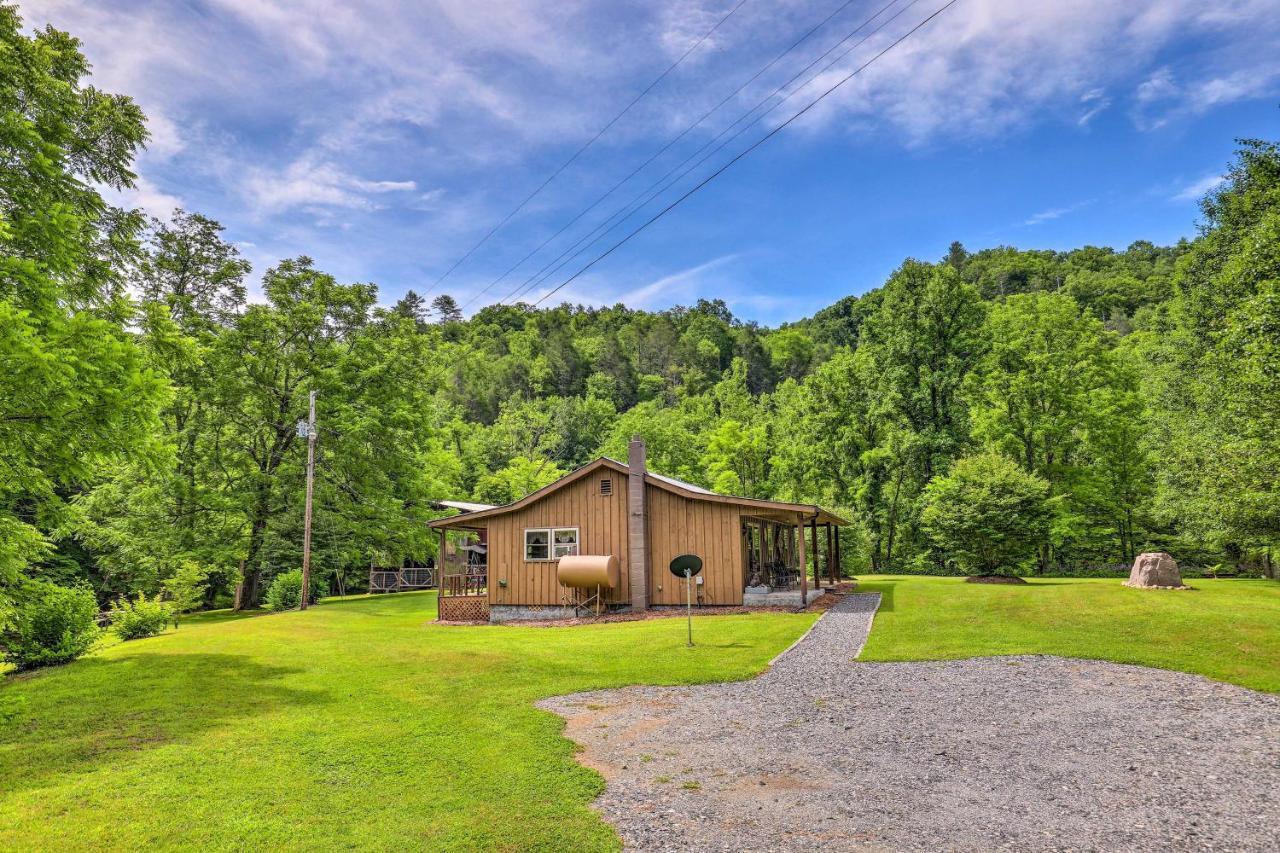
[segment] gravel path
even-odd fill
[[[604,774],[608,786],[595,805],[631,848],[644,850],[794,850],[817,849],[932,850],[1280,850],[1280,698],[1186,674],[1116,664],[1041,656],[986,658],[941,662],[882,664],[855,663],[880,598],[876,595],[850,595],[830,611],[762,676],[749,682],[677,688],[627,688],[555,697],[539,704],[567,718],[567,735],[584,746],[580,760]]]

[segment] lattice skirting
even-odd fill
[[[440,621],[489,621],[489,604],[487,595],[464,595],[462,596],[443,596],[438,599]]]

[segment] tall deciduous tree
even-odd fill
[[[243,520],[244,605],[256,605],[262,591],[260,580],[265,567],[263,548],[272,521],[281,505],[280,478],[286,462],[297,446],[296,422],[304,415],[310,390],[326,391],[325,383],[369,320],[375,296],[371,285],[343,285],[316,269],[308,257],[283,261],[267,272],[262,285],[268,303],[249,306],[234,326],[220,335],[210,354],[210,374],[213,380],[215,420],[208,425],[213,440],[221,445],[227,487]]]
[[[1105,511],[1119,532],[1120,558],[1131,556],[1134,545],[1134,516],[1144,495],[1145,455],[1142,446],[1144,415],[1133,375],[1114,350],[1112,336],[1096,317],[1082,313],[1076,302],[1065,294],[1037,293],[1014,295],[993,309],[989,318],[991,350],[977,384],[980,389],[973,414],[975,436],[1048,482],[1060,502],[1053,535],[1041,545],[1040,569],[1047,570],[1058,552],[1088,538],[1092,515]]]
[[[83,82],[90,69],[75,39],[50,27],[30,37],[21,34],[21,21],[13,6],[0,6],[0,259],[0,606],[19,573],[48,551],[50,531],[62,515],[64,496],[86,486],[104,463],[145,451],[156,426],[156,407],[165,385],[125,327],[136,312],[123,294],[121,268],[135,249],[141,217],[109,207],[94,187],[104,185],[119,189],[133,185],[131,160],[146,136],[141,110],[126,96],[107,94]]]
[[[986,350],[987,340],[983,326],[985,308],[975,288],[965,283],[953,267],[908,261],[888,280],[880,307],[864,331],[862,346],[870,348],[882,380],[880,385],[886,401],[909,434],[909,442],[922,485],[962,453],[968,436],[967,405],[963,395],[966,377],[973,371]]]
[[[1280,145],[1251,140],[1245,141],[1224,185],[1203,200],[1203,233],[1179,263],[1170,326],[1150,333],[1145,347],[1158,413],[1156,420],[1163,458],[1160,507],[1175,524],[1235,545],[1273,546],[1280,538],[1280,439],[1274,423],[1280,392],[1280,348],[1277,344],[1280,283]]]

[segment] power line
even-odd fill
[[[661,218],[708,184],[740,160],[787,127],[839,88],[956,3],[958,0],[949,1],[870,59],[841,79],[799,111],[741,152],[615,244],[589,262],[534,303],[536,307]]]
[[[700,159],[675,174],[709,147],[785,89],[899,1],[891,1],[802,68],[705,143],[640,193],[629,203],[624,205],[515,289],[506,298],[529,292],[555,274],[575,258],[586,252],[588,248],[704,163],[797,93],[920,1],[912,0],[870,33],[851,45],[793,91],[740,128],[737,132],[722,141]]]
[[[821,54],[780,84],[713,137],[603,221],[515,288],[503,301],[528,292],[549,278],[603,237],[720,151],[875,35],[917,4],[921,0],[912,0],[866,35],[849,46],[795,89],[722,141],[700,159],[679,171],[767,103],[794,83],[899,1],[891,0]]]
[[[534,198],[574,162],[670,74],[745,4],[748,0],[739,0],[737,4],[642,91],[637,95],[616,115],[513,209],[460,258],[433,282],[431,286],[424,292],[424,296],[430,293],[480,248],[499,230],[525,207]]]
[[[588,206],[563,225],[554,233],[468,300],[461,308],[465,310],[540,251],[570,228],[657,159],[785,57],[810,38],[819,30],[857,0],[845,0],[842,4],[806,32],[735,89],[674,137]]]

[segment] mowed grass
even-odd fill
[[[603,782],[575,763],[557,718],[532,707],[537,698],[581,690],[633,684],[697,683],[750,677],[812,624],[816,614],[758,614],[697,618],[697,648],[686,649],[681,619],[567,628],[459,627],[434,625],[435,597],[427,593],[332,601],[308,612],[265,616],[203,615],[158,638],[111,646],[69,666],[4,679],[0,692],[0,850],[115,849],[136,847],[583,850],[616,848],[618,838],[588,807]],[[972,585],[953,578],[864,576],[859,588],[884,594],[863,660],[888,661],[1038,653],[1102,659],[1188,671],[1262,690],[1280,692],[1280,585],[1268,581],[1194,580],[1189,592],[1129,590],[1114,580],[1038,579],[1025,586]]]
[[[882,593],[882,603],[861,660],[875,661],[930,660],[992,655],[1045,654],[1106,660],[1185,671],[1263,691],[1280,692],[1280,583],[1263,580],[1191,579],[1189,591],[1133,590],[1112,579],[1030,578],[1027,585],[966,584],[959,578],[865,575],[858,589]]]
[[[569,628],[435,626],[435,594],[417,593],[330,602],[303,613],[241,617],[208,614],[156,638],[111,646],[73,664],[29,675],[5,677],[0,690],[0,850],[116,849],[141,847],[580,850],[617,848],[617,836],[588,806],[603,785],[600,777],[576,764],[558,718],[532,707],[536,698],[582,690],[625,685],[690,683],[749,678],[809,627],[817,615],[769,613],[704,617],[695,621],[696,648],[686,649],[683,620],[669,619]]]

